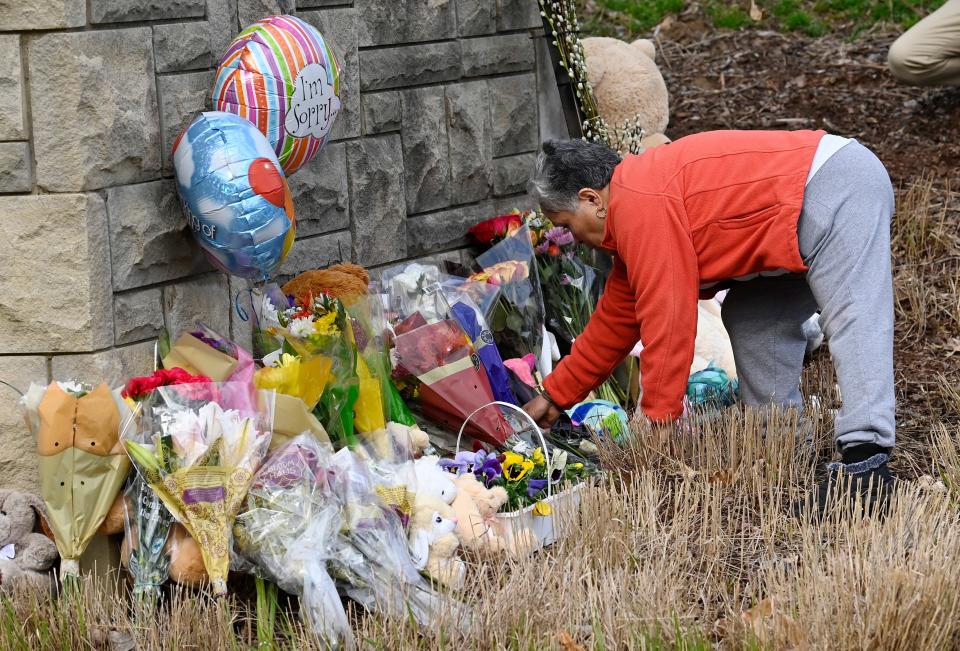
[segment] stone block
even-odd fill
[[[363,129],[364,135],[368,135],[400,130],[401,126],[401,108],[399,92],[394,91],[374,93],[365,93],[362,98],[363,106]]]
[[[459,33],[461,37],[477,36],[494,33],[497,27],[497,8],[494,0],[457,0],[457,10]]]
[[[0,0],[0,26],[6,31],[48,30],[83,26],[86,22],[86,0],[45,0],[36,2],[25,0]]]
[[[524,211],[537,209],[536,201],[530,195],[525,193],[525,194],[506,197],[495,198],[492,202],[492,206],[491,215],[499,215],[508,213],[517,210]]]
[[[250,293],[251,282],[245,279],[233,276],[228,276],[229,295],[232,303],[230,313],[230,332],[223,334],[228,336],[236,343],[249,351],[253,351],[253,313],[252,298]],[[243,316],[237,311],[238,304],[243,311]]]
[[[366,50],[360,52],[361,89],[365,91],[386,89],[454,80],[461,76],[460,45],[458,41],[406,46],[394,48]]]
[[[493,129],[493,154],[497,157],[526,152],[535,151],[539,145],[536,88],[536,81],[533,74],[504,77],[488,80],[490,101],[490,107]]]
[[[372,138],[364,138],[347,144],[348,177],[351,202],[352,241],[354,262],[368,267],[404,258],[403,243],[406,239],[405,227],[404,158],[399,135],[388,135]]]
[[[15,34],[0,35],[0,140],[13,140],[26,138],[26,134],[23,110],[22,72],[20,50],[20,36]],[[4,24],[0,18],[0,25]]]
[[[0,193],[18,193],[31,192],[33,185],[32,161],[28,142],[0,142]]]
[[[156,337],[164,326],[164,320],[162,308],[162,293],[159,287],[125,292],[114,296],[114,327],[117,344],[125,344]]]
[[[358,14],[356,9],[346,7],[319,11],[302,12],[297,15],[316,28],[330,43],[340,63],[342,72],[341,101],[341,110],[337,117],[332,130],[332,140],[340,140],[359,136],[361,132],[361,118],[360,68],[358,46]]]
[[[350,231],[341,231],[298,240],[277,272],[275,280],[280,284],[305,271],[324,268],[337,263],[353,261],[352,254],[352,237]]]
[[[156,69],[159,73],[204,69],[210,68],[214,62],[211,52],[211,42],[210,25],[206,22],[161,24],[153,26],[153,38]]]
[[[535,63],[534,44],[528,33],[518,33],[481,38],[465,39],[461,41],[464,77],[470,77],[528,71],[533,69]]]
[[[444,88],[439,86],[401,91],[403,165],[407,214],[418,213],[448,206],[450,202],[450,165],[448,155],[448,141],[446,124]]]
[[[538,0],[497,0],[498,10],[498,30],[505,31],[538,28],[543,27]]]
[[[107,208],[110,224],[110,246],[112,254],[113,286],[115,290],[124,290],[180,278],[209,268],[189,231],[176,190],[175,184],[171,179],[114,188],[107,190]]]
[[[83,352],[111,346],[114,342],[106,213],[102,199],[97,194],[59,194],[55,195],[13,195],[0,197],[0,239],[4,244],[4,253],[0,258],[0,354],[43,352]],[[51,291],[50,279],[56,279],[56,291]]]
[[[293,13],[295,6],[294,0],[238,0],[238,10],[241,28],[245,28],[257,21],[270,16],[281,14],[288,14]]]
[[[160,104],[162,131],[162,157],[164,174],[173,173],[172,160],[172,144],[183,128],[188,125],[199,112],[211,110],[212,104],[211,95],[215,73],[211,71],[198,72],[160,76],[157,81],[160,98]]]
[[[227,275],[217,272],[188,279],[163,287],[163,304],[166,326],[173,340],[189,329],[194,328],[197,322],[202,322],[219,333],[224,334],[230,331],[230,311],[233,305],[229,291]]]
[[[533,174],[536,163],[536,155],[531,153],[495,159],[493,160],[494,172],[494,195],[501,196],[521,193],[526,190],[526,184]]]
[[[447,86],[445,90],[449,147],[451,202],[461,204],[480,200],[488,197],[492,181],[492,138],[487,84],[482,80]]]
[[[295,209],[296,225],[296,233],[298,238],[349,228],[349,200],[347,180],[346,153],[345,143],[333,143],[327,145],[313,160],[288,179]]]
[[[37,183],[44,190],[62,192],[97,188],[158,178],[160,169],[160,140],[151,29],[147,27],[47,34],[29,42],[29,73]]]
[[[203,17],[205,12],[205,0],[89,0],[90,18],[91,23],[109,23]]]
[[[36,440],[21,414],[18,404],[20,396],[13,388],[0,384],[0,479],[1,488],[39,492],[39,482]],[[0,379],[16,388],[19,392],[25,392],[33,381],[42,384],[48,383],[47,358],[40,356],[9,356],[0,358]]]
[[[146,341],[126,346],[89,354],[67,355],[54,356],[51,360],[51,371],[53,379],[60,380],[70,379],[93,384],[107,383],[112,389],[123,385],[132,377],[146,375],[154,371],[155,341]]]
[[[214,68],[218,64],[220,59],[225,53],[229,45],[241,29],[238,14],[238,0],[207,0],[207,14],[208,31],[210,38],[210,49]]]
[[[407,257],[415,257],[464,246],[469,244],[467,232],[470,227],[487,218],[494,216],[490,202],[476,204],[425,214],[412,216],[407,219]]]
[[[297,0],[297,9],[304,9],[319,8],[340,5],[347,5],[352,4],[353,0]]]
[[[454,0],[391,0],[387,3],[383,0],[354,0],[361,17],[360,42],[361,47],[422,41],[431,41],[457,37],[456,9]]]

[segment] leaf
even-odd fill
[[[749,12],[750,18],[754,21],[759,22],[763,17],[763,13],[761,9],[756,5],[755,0],[751,0],[750,5]]]

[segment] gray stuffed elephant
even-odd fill
[[[28,581],[40,586],[49,586],[50,575],[48,571],[57,559],[58,553],[54,542],[42,533],[37,533],[38,518],[45,517],[46,510],[42,500],[37,496],[29,493],[0,489],[0,589],[8,587],[17,581]]]

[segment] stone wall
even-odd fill
[[[427,254],[460,258],[467,226],[481,218],[524,204],[523,190],[541,134],[562,135],[562,120],[536,0],[4,0],[0,0],[0,236],[6,247],[0,259],[0,379],[12,386],[0,385],[0,486],[36,486],[35,448],[14,405],[31,380],[75,379],[116,383],[152,368],[154,338],[162,326],[175,334],[198,319],[243,341],[246,332],[232,305],[240,284],[206,265],[186,230],[173,181],[170,150],[174,137],[196,112],[208,108],[216,62],[242,26],[275,13],[296,13],[331,39],[345,69],[344,108],[335,125],[335,138],[317,158],[291,178],[297,216],[297,243],[280,271],[282,278],[343,259],[374,267]]]

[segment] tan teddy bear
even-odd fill
[[[0,586],[7,587],[17,582],[27,581],[41,587],[49,584],[50,577],[48,571],[59,556],[54,542],[41,532],[40,524],[46,516],[46,511],[43,501],[38,497],[29,493],[7,490],[0,490]]]
[[[303,272],[286,283],[282,288],[284,294],[302,300],[306,295],[325,293],[334,298],[347,299],[347,303],[351,297],[366,295],[369,285],[369,274],[365,268],[351,263],[342,263],[322,269]]]
[[[456,534],[464,548],[477,551],[504,552],[519,557],[529,554],[536,542],[532,534],[527,530],[519,531],[512,541],[499,534],[496,522],[496,514],[508,499],[506,491],[503,487],[486,488],[473,474],[467,473],[453,478],[458,490],[452,506],[457,519]]]
[[[664,134],[669,120],[668,94],[665,82],[655,62],[655,45],[650,41],[642,38],[630,44],[610,37],[588,37],[581,40],[587,60],[587,75],[601,115],[611,130],[618,130],[638,119],[644,135],[641,145],[648,148],[670,141]]]
[[[409,545],[412,558],[417,569],[425,572],[435,580],[453,589],[462,589],[465,576],[465,563],[455,555],[460,542],[455,533],[457,521],[452,508],[437,497],[429,494],[422,493],[417,495],[414,502],[413,513],[409,523]]]

